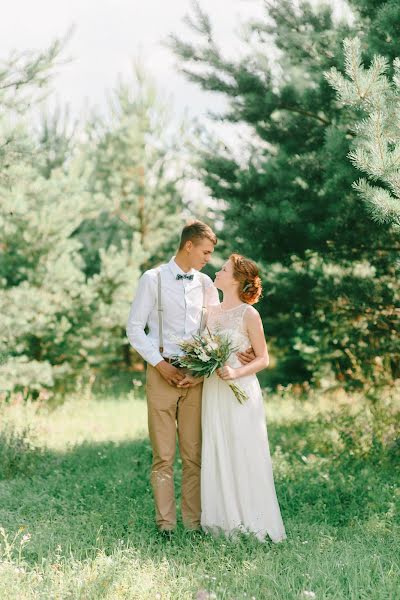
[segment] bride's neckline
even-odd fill
[[[225,313],[225,312],[229,312],[233,310],[235,310],[240,307],[246,305],[246,303],[242,303],[236,306],[229,309],[225,309],[222,307],[222,303],[220,303],[219,306],[220,306],[220,310]]]

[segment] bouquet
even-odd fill
[[[173,364],[178,367],[187,369],[194,377],[209,377],[218,369],[224,366],[231,354],[239,349],[232,346],[232,342],[228,336],[219,333],[213,334],[207,329],[208,334],[198,335],[193,335],[191,340],[177,340],[178,345],[185,354],[173,358]],[[248,400],[248,396],[240,386],[232,382],[228,384],[237,399],[241,404]]]

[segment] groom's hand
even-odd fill
[[[256,357],[254,351],[252,347],[251,347],[246,350],[246,351],[242,352],[238,352],[237,355],[242,365],[245,365],[253,361]]]
[[[181,388],[187,388],[194,387],[203,381],[204,377],[194,377],[190,375],[187,374],[184,378],[184,379],[179,382],[177,386],[177,387]]]
[[[185,375],[182,371],[166,361],[163,360],[155,366],[155,367],[161,375],[167,382],[170,386],[177,386],[181,381],[185,379]]]

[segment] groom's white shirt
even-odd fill
[[[193,280],[183,279],[177,281],[176,276],[185,274],[176,263],[174,256],[169,262],[157,268],[146,271],[139,279],[137,291],[130,310],[126,332],[129,340],[134,349],[150,364],[154,366],[162,360],[181,353],[175,339],[189,339],[193,334],[197,333],[200,325],[202,306],[202,290],[201,277],[205,279],[206,293],[206,306],[214,305],[219,303],[218,293],[212,281],[208,276],[193,269],[188,274],[193,276]],[[162,291],[163,325],[163,356],[159,353],[159,326],[158,321],[157,298],[158,292],[157,273],[160,268]],[[147,325],[148,333],[144,333]]]

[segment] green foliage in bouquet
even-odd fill
[[[216,334],[212,335],[209,331],[208,335],[193,335],[192,339],[179,342],[179,346],[184,353],[184,355],[175,358],[174,363],[175,364],[188,369],[194,374],[201,376],[210,377],[217,369],[222,367],[227,361],[232,352],[238,349],[233,347],[229,337],[221,334]]]
[[[191,339],[177,342],[184,354],[174,358],[173,364],[178,367],[187,369],[193,376],[200,377],[211,377],[218,369],[223,367],[227,362],[232,353],[236,352],[238,348],[233,346],[232,342],[228,335],[218,334],[212,334],[207,328],[208,334],[198,335],[193,335]],[[242,403],[248,399],[247,395],[241,387],[234,383],[228,383],[238,401]]]

